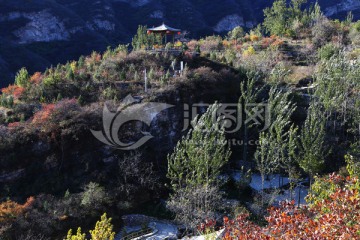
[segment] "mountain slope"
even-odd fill
[[[100,0],[96,1],[78,0],[35,0],[31,1],[16,0],[12,1],[0,1],[0,88],[13,81],[14,75],[20,67],[25,66],[32,72],[42,70],[50,65],[78,58],[82,54],[89,54],[92,50],[103,51],[108,45],[112,46],[130,41],[139,24],[151,26],[159,25],[164,21],[170,25],[189,31],[191,37],[215,34],[225,32],[238,25],[250,28],[258,23],[263,17],[262,9],[271,5],[272,1],[252,0],[214,0],[210,1],[202,0]],[[359,16],[360,0],[344,0],[340,1],[330,0],[320,0],[321,4],[325,13],[329,15],[343,17],[348,11],[353,10],[355,16]]]

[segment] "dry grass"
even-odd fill
[[[289,76],[287,78],[287,82],[291,84],[296,84],[301,80],[305,78],[312,77],[312,74],[313,76],[315,70],[315,66],[291,66],[291,72]]]

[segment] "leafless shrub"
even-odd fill
[[[172,195],[170,199],[167,203],[167,207],[173,212],[176,213],[176,221],[180,223],[185,225],[189,229],[193,229],[197,227],[199,223],[205,219],[214,219],[216,215],[216,211],[220,209],[222,205],[222,196],[217,186],[196,186],[198,187],[183,188],[178,191]]]

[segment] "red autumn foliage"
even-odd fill
[[[34,84],[38,84],[42,82],[43,76],[41,73],[42,72],[36,72],[31,76],[30,81],[30,83]]]
[[[261,42],[262,48],[266,49],[267,48],[271,46],[272,47],[276,47],[280,46],[284,44],[284,41],[279,38],[279,37],[275,35],[271,35],[273,36],[263,38]]]
[[[97,54],[95,58],[96,63],[97,62],[100,62],[102,58],[101,54]]]
[[[1,91],[2,93],[7,95],[11,95],[14,90],[14,88],[18,87],[15,85],[9,85],[8,87],[4,88],[1,89]]]
[[[216,221],[212,219],[206,219],[205,222],[201,223],[198,227],[198,231],[203,234],[205,234],[208,230],[208,232],[212,232],[215,231]]]
[[[18,99],[22,96],[25,91],[25,88],[21,87],[17,87],[14,91],[13,94],[14,98]]]
[[[25,213],[26,210],[30,208],[33,204],[35,200],[34,197],[29,197],[26,202],[22,205],[10,200],[5,201],[7,202],[0,203],[0,222],[8,222],[13,220],[17,217]]]
[[[308,206],[296,207],[294,201],[290,202],[282,202],[279,207],[273,207],[269,209],[269,216],[265,218],[268,223],[266,227],[261,227],[248,220],[248,214],[239,215],[235,221],[224,221],[226,230],[225,234],[223,238],[227,240],[240,239],[284,239],[289,240],[294,239],[360,239],[360,196],[358,191],[359,181],[357,178],[347,178],[344,185],[351,186],[358,186],[356,187],[338,188],[330,197],[320,202]],[[335,176],[334,181],[338,180]]]
[[[73,111],[79,109],[78,101],[75,99],[64,99],[56,103],[46,104],[42,104],[42,108],[40,111],[36,112],[32,120],[33,125],[34,124],[39,124],[50,123],[50,122],[58,124],[58,122],[65,118],[69,114]]]
[[[226,48],[230,47],[232,44],[232,42],[235,42],[233,41],[229,41],[225,39],[225,40],[222,41],[223,46]]]
[[[40,111],[36,112],[33,118],[32,123],[36,124],[40,124],[45,122],[48,121],[51,115],[54,111],[55,107],[55,104],[44,104],[43,103],[42,108]]]
[[[20,122],[13,122],[8,124],[8,128],[16,128],[20,126]]]
[[[2,93],[7,95],[11,95],[15,98],[17,99],[21,97],[25,91],[25,88],[15,85],[9,85],[8,87],[0,89]]]

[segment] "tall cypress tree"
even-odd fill
[[[286,170],[292,168],[288,165],[294,164],[290,160],[291,152],[294,151],[293,147],[294,144],[293,139],[296,131],[291,123],[290,119],[296,108],[295,104],[289,99],[290,92],[284,93],[276,87],[271,87],[268,103],[271,114],[271,125],[267,131],[260,133],[259,140],[259,145],[255,153],[255,159],[257,168],[261,174],[262,182],[262,190],[264,187],[265,177],[273,173],[286,165],[287,166]],[[262,191],[262,198],[264,198],[264,192]]]
[[[241,94],[239,101],[240,108],[242,111],[241,115],[245,115],[244,111],[247,105],[247,104],[251,104],[256,103],[256,101],[263,88],[257,88],[256,85],[260,76],[261,75],[257,72],[253,72],[251,71],[247,73],[247,77],[246,81],[241,82],[240,86]],[[249,131],[253,126],[248,124],[247,122],[244,122],[244,125],[242,133],[243,141],[244,143],[242,147],[243,149],[243,161],[247,161],[248,157],[248,146],[247,146]]]
[[[284,35],[288,26],[288,16],[289,14],[286,2],[286,0],[278,0],[273,3],[273,5],[271,8],[267,8],[264,10],[264,14],[265,18],[263,24],[266,30],[271,34],[280,35]]]
[[[173,153],[168,156],[168,177],[171,181],[172,189],[176,190],[185,186],[194,185],[209,185],[217,183],[219,174],[221,169],[228,160],[230,156],[230,151],[228,147],[226,147],[226,140],[224,131],[220,123],[220,119],[216,119],[216,112],[219,107],[218,103],[210,106],[206,113],[195,118],[192,123],[193,129],[180,141],[178,143]]]
[[[192,122],[193,130],[188,133],[183,139],[179,141],[173,153],[168,156],[168,170],[167,177],[170,179],[171,187],[173,191],[168,202],[168,207],[175,212],[177,220],[190,227],[194,227],[195,222],[201,218],[209,217],[216,209],[217,200],[220,200],[220,194],[218,190],[221,169],[229,159],[231,153],[229,149],[226,145],[225,133],[220,123],[222,119],[217,119],[216,114],[219,104],[214,104],[208,108],[207,112],[200,117],[196,117]]]
[[[309,175],[310,179],[310,186],[314,175],[320,172],[324,165],[324,160],[327,154],[325,147],[325,133],[326,119],[321,108],[319,104],[313,101],[310,106],[308,110],[308,114],[304,124],[301,131],[299,142],[299,152],[298,159],[300,167]]]

